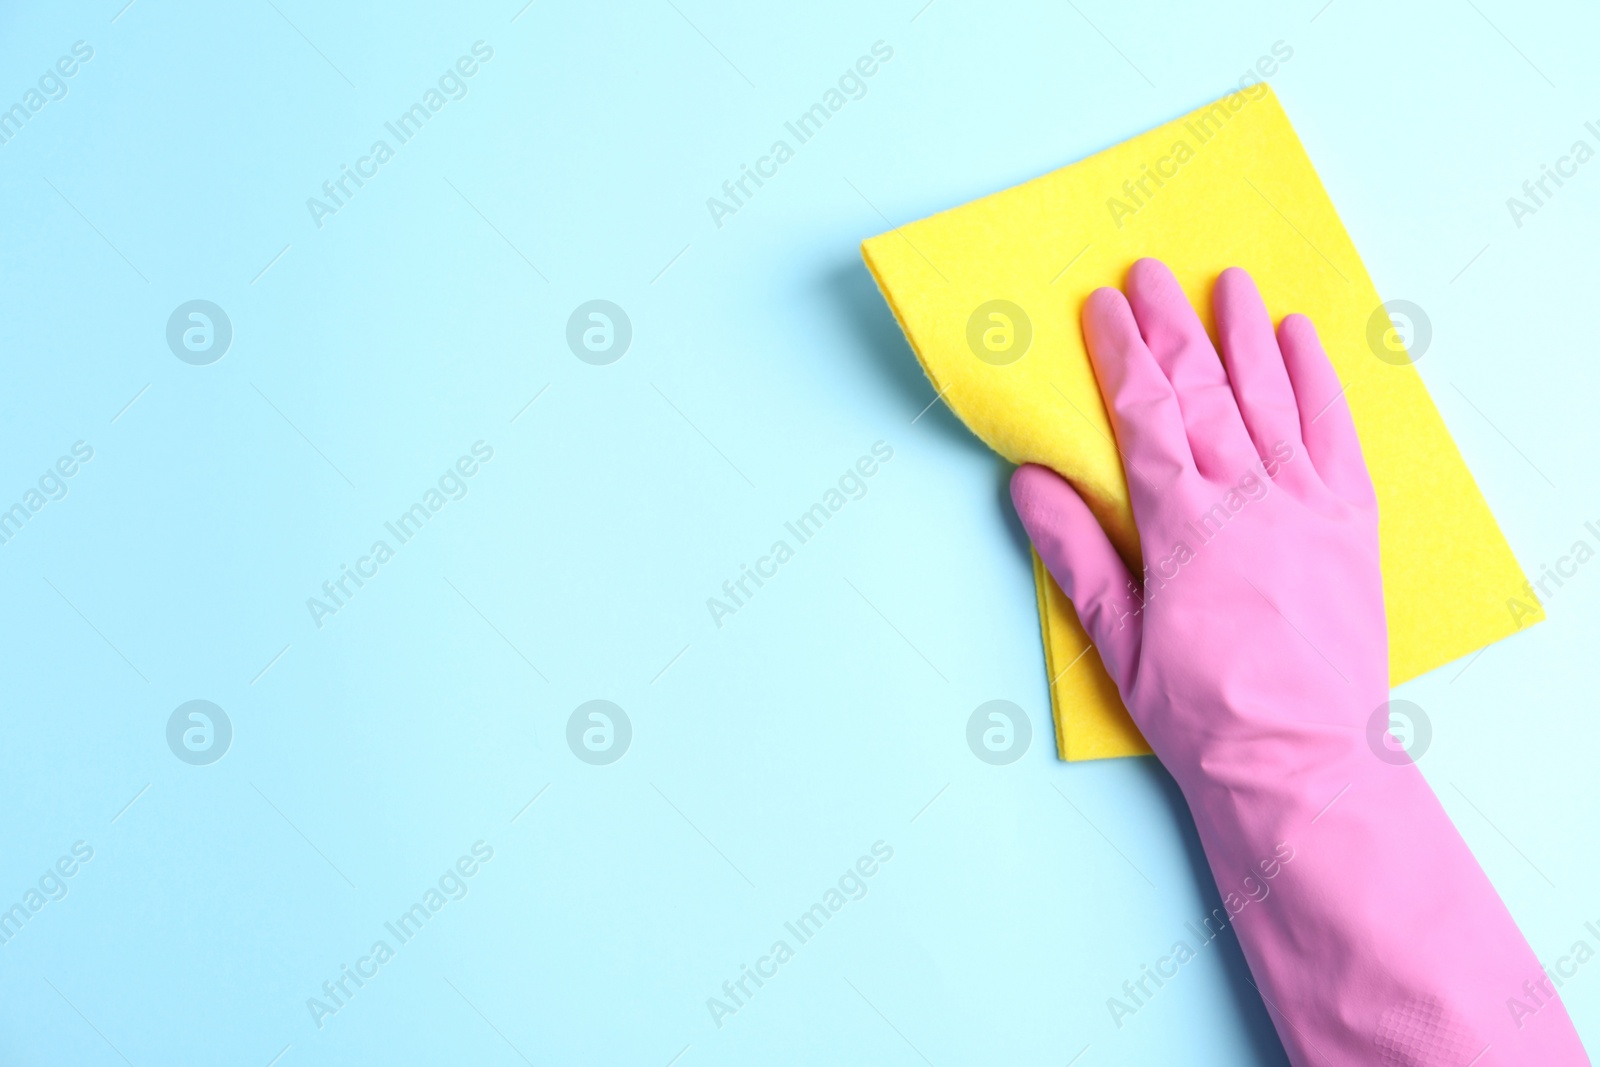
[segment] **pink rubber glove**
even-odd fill
[[[1169,270],[1147,258],[1130,269],[1126,295],[1106,287],[1092,294],[1082,311],[1086,339],[1123,459],[1145,563],[1145,582],[1137,584],[1082,500],[1064,480],[1042,466],[1022,466],[1012,478],[1012,499],[1040,556],[1072,602],[1139,728],[1182,789],[1252,973],[1294,1065],[1415,1065],[1564,1067],[1589,1062],[1562,1004],[1515,923],[1418,769],[1408,758],[1380,758],[1368,741],[1368,722],[1388,700],[1388,663],[1376,501],[1341,387],[1307,318],[1289,315],[1277,332],[1249,275],[1231,267],[1215,283],[1214,308],[1223,361]]]

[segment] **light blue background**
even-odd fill
[[[1117,1030],[1105,1001],[1218,902],[1179,795],[1151,759],[1068,765],[1055,760],[1026,544],[1003,499],[1003,469],[934,398],[857,255],[859,239],[1081,158],[1220,95],[1279,40],[1294,53],[1272,80],[1384,296],[1421,304],[1435,331],[1420,370],[1524,566],[1553,562],[1597,518],[1594,313],[1600,162],[1517,229],[1504,202],[1600,118],[1594,12],[1573,4],[1172,4],[813,3],[786,10],[692,0],[406,5],[102,0],[0,14],[0,104],[9,105],[79,39],[95,56],[0,152],[4,214],[0,498],[8,506],[80,438],[96,456],[0,552],[5,708],[0,906],[10,905],[80,838],[95,856],[0,952],[0,1063],[19,1064],[631,1063],[1266,1064],[1284,1057],[1229,934]],[[1553,961],[1597,919],[1594,687],[1600,562],[1549,600],[1550,622],[1404,687],[1435,726],[1422,767],[1544,960]],[[704,604],[879,439],[895,450],[869,487],[719,631]],[[345,1008],[316,1028],[305,1003],[480,838],[495,857]],[[304,604],[479,439],[495,458],[320,631]],[[479,39],[495,58],[321,230],[304,204]],[[880,39],[895,55],[839,115],[719,230],[704,203]],[[720,1030],[705,1003],[880,839],[895,857]],[[163,734],[173,708],[197,697],[223,706],[236,732],[225,758],[202,768],[176,760]],[[989,699],[1014,700],[1031,715],[1033,745],[1010,767],[980,763],[964,740],[968,715]],[[226,308],[236,336],[220,363],[188,366],[165,346],[168,314],[195,297]],[[580,363],[563,340],[570,311],[596,297],[625,307],[635,339],[613,366]],[[595,697],[622,705],[636,733],[619,763],[590,767],[566,747],[567,716]],[[1600,1040],[1600,963],[1563,990],[1580,1032]]]

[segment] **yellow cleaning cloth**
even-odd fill
[[[1294,310],[1310,316],[1343,383],[1378,497],[1392,682],[1402,682],[1482,647],[1544,617],[1525,587],[1525,578],[1412,364],[1362,263],[1274,93],[1260,84],[1089,158],[1022,185],[864,241],[863,256],[939,395],[977,435],[1010,462],[1047,464],[1073,482],[1137,575],[1140,552],[1120,460],[1081,336],[1080,307],[1093,288],[1121,285],[1127,268],[1142,255],[1160,258],[1170,266],[1214,336],[1209,294],[1216,275],[1232,264],[1249,270],[1275,320]],[[1149,752],[1066,599],[1035,556],[1034,568],[1059,751],[1063,759],[1082,760]],[[1509,599],[1532,608],[1513,614]]]

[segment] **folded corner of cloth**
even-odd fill
[[[1208,290],[1224,267],[1241,266],[1253,276],[1274,319],[1296,311],[1312,319],[1343,384],[1378,498],[1392,683],[1406,681],[1518,631],[1545,616],[1414,365],[1427,346],[1420,308],[1381,299],[1275,94],[1262,82],[1058,171],[863,241],[862,255],[936,391],[973,432],[1009,462],[1048,465],[1073,483],[1136,574],[1141,556],[1121,463],[1079,328],[1081,304],[1099,286],[1118,286],[1131,263],[1147,255],[1168,263],[1214,337]],[[1067,599],[1035,558],[1039,613],[1059,754],[1067,761],[1149,753]],[[1409,353],[1404,333],[1416,329]]]

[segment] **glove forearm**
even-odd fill
[[[1295,1065],[1424,1065],[1561,1067],[1589,1063],[1550,981],[1503,904],[1416,766],[1381,763],[1363,746],[1345,762],[1317,765],[1294,783],[1257,783],[1213,765],[1213,777],[1185,776],[1204,849],[1258,987]]]

